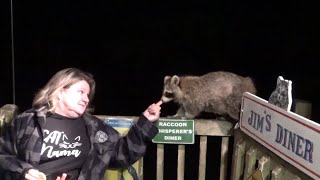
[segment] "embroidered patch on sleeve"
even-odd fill
[[[105,132],[101,131],[98,131],[95,136],[95,141],[101,143],[105,142],[108,138],[108,136]]]

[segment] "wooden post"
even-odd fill
[[[221,148],[221,155],[220,159],[221,157],[220,168],[220,180],[226,180],[227,171],[228,163],[228,149],[229,141],[229,137],[222,137]]]
[[[177,169],[178,173],[177,174],[177,180],[184,180],[185,159],[185,145],[178,145],[178,163],[177,167],[178,167]]]
[[[311,119],[312,111],[312,104],[309,102],[305,100],[297,99],[296,100],[295,109],[295,113],[299,114],[300,115],[309,119]]]
[[[156,176],[157,180],[163,180],[164,168],[164,144],[157,144],[157,178]]]
[[[207,136],[200,136],[200,146],[199,163],[199,171],[198,180],[205,180],[206,168],[206,161],[207,145]]]
[[[263,180],[267,180],[271,178],[269,178],[270,176],[270,157],[263,156],[259,161],[259,163],[258,167],[262,174],[262,176]]]
[[[284,178],[284,173],[283,166],[278,166],[273,170],[272,171],[272,175],[271,180],[283,180]]]
[[[249,150],[248,152],[247,150],[246,157],[246,163],[244,171],[244,179],[248,179],[249,176],[253,173],[255,169],[257,153],[257,149],[253,147],[252,146]]]
[[[240,180],[242,176],[243,178],[243,173],[245,161],[245,158],[246,142],[242,140],[244,139],[239,139],[236,143],[235,149],[234,150],[232,166],[232,175],[231,179],[234,180]]]

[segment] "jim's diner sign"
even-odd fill
[[[245,93],[243,96],[242,102],[240,124],[240,129],[247,134],[285,160],[310,176],[315,179],[320,179],[320,125],[310,120],[292,112],[284,110],[274,105],[268,103],[267,101],[249,93]]]

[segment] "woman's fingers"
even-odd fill
[[[39,178],[39,171],[35,169],[32,169],[28,170],[28,171],[25,175],[25,179],[30,180],[38,180]]]
[[[161,99],[160,101],[157,102],[156,105],[159,106],[163,103]]]

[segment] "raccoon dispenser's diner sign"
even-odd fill
[[[292,112],[284,110],[267,102],[267,101],[249,93],[245,93],[243,96],[241,110],[240,125],[241,130],[262,144],[276,154],[310,176],[315,179],[320,179],[320,125],[310,120]]]
[[[181,120],[173,119],[175,120],[169,119],[162,119],[160,118],[158,122],[157,120],[156,126],[158,127],[159,131],[159,132],[152,141],[152,142],[157,143],[178,144],[194,144],[194,120]]]

